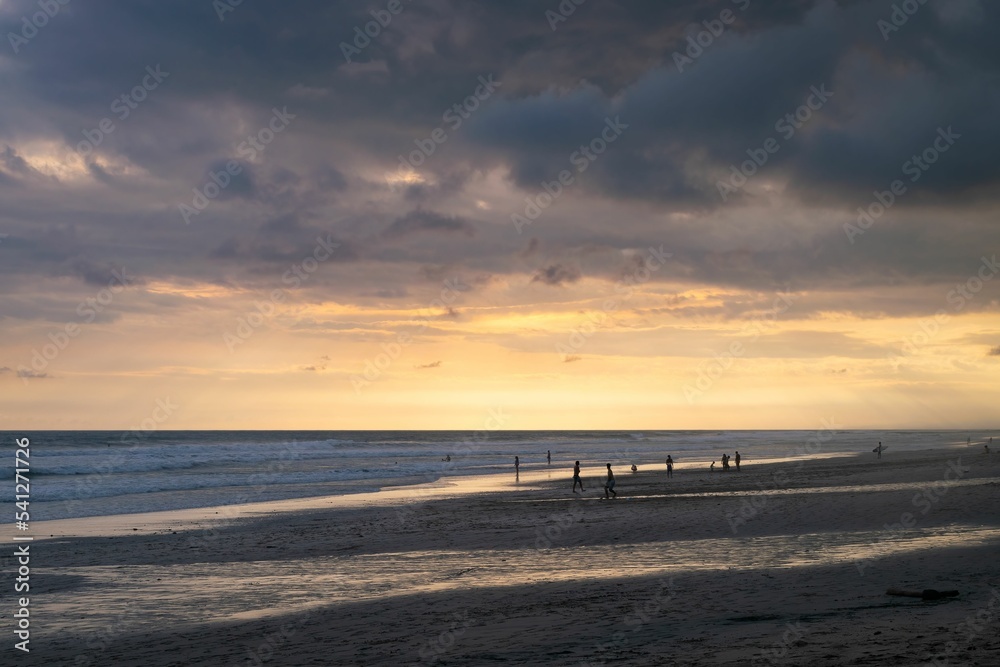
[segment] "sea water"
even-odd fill
[[[813,431],[505,431],[475,433],[451,431],[156,431],[139,435],[99,431],[0,432],[0,441],[8,454],[0,465],[0,474],[13,481],[15,438],[30,438],[31,517],[34,521],[212,506],[364,492],[392,486],[432,482],[448,476],[512,472],[515,455],[524,471],[548,468],[547,452],[551,451],[551,467],[569,470],[577,459],[586,467],[663,466],[668,453],[673,458],[677,475],[739,450],[746,465],[779,458],[870,454],[880,440],[887,452],[965,446],[969,437],[980,449],[987,435],[953,431],[874,431],[840,430],[832,425]],[[7,492],[13,504],[13,483]]]

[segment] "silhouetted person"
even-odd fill
[[[631,472],[636,473],[637,471],[637,466],[634,464],[632,464],[631,468]]]
[[[877,454],[877,458],[880,459],[881,457],[882,452],[883,448],[881,441],[879,441],[877,448],[874,450]]]
[[[550,466],[551,464],[551,452],[549,449],[547,452],[547,462]]]
[[[738,451],[736,451],[735,454],[735,462],[736,472],[740,471],[740,467],[741,457]]]
[[[714,467],[716,463],[714,460],[711,463],[710,468],[710,472],[714,472]]]
[[[666,460],[667,472],[668,478],[672,477],[673,466],[673,462],[672,458],[669,454]]]
[[[520,475],[519,474],[519,457],[515,455],[515,466],[516,474]]]
[[[580,462],[576,460],[573,473],[573,492],[576,493],[576,487],[578,483],[582,492],[584,489],[580,475]]]
[[[607,481],[605,487],[605,491],[606,499],[609,498],[609,491],[612,496],[616,498],[616,492],[614,491],[615,481],[610,462],[606,464],[607,470]]]

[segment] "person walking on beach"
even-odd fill
[[[515,463],[514,461],[516,473],[519,474],[519,457],[515,455]]]
[[[606,499],[609,498],[608,493],[612,494],[612,496],[616,498],[616,492],[614,491],[615,481],[610,462],[606,464],[607,470],[607,481],[605,487],[605,493]]]
[[[668,478],[672,478],[673,462],[672,458],[669,454],[666,460],[667,474]]]
[[[547,450],[547,461],[548,465],[551,465],[551,451],[549,450]]]
[[[878,445],[875,451],[877,454],[877,458],[879,459],[881,458],[882,450],[883,449],[881,441],[879,441]]]
[[[736,451],[735,454],[735,463],[736,471],[739,472],[740,470],[740,465],[741,457],[738,451]]]
[[[729,471],[729,455],[724,453],[721,458],[722,466],[722,471]]]
[[[714,460],[711,463],[710,468],[710,472],[714,472],[714,467],[716,463]]]
[[[576,488],[577,484],[579,484],[581,492],[585,490],[582,484],[582,480],[580,476],[580,462],[576,460],[573,473],[573,493],[576,493]]]

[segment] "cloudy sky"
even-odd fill
[[[1000,5],[982,0],[877,1],[627,0],[469,2],[420,0],[358,2],[90,1],[0,0],[0,427],[14,428],[198,428],[481,428],[500,409],[507,428],[820,428],[824,418],[844,427],[995,427],[1000,394],[1000,161]]]

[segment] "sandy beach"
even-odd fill
[[[584,469],[585,494],[570,493],[570,470],[534,468],[513,476],[341,497],[229,510],[211,510],[37,523],[32,547],[31,654],[17,656],[18,664],[61,665],[538,665],[852,665],[997,664],[1000,659],[1000,462],[973,448],[928,451],[744,465],[742,472],[713,472],[679,462],[670,480],[664,466],[616,470],[618,499],[604,501],[600,469]],[[958,590],[959,597],[935,601],[885,595],[888,588]]]

